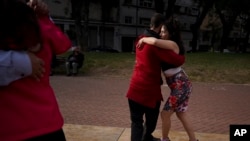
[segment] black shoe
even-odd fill
[[[162,139],[158,138],[151,136],[152,137],[145,139],[145,138],[141,141],[162,141],[160,140]]]
[[[153,141],[161,141],[161,139],[159,138],[153,137]]]
[[[67,76],[71,76],[73,74],[69,73],[68,72]]]

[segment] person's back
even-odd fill
[[[161,101],[162,97],[161,92],[161,67],[159,58],[158,58],[153,50],[157,48],[145,44],[143,48],[144,49],[136,49],[136,60],[132,77],[131,79],[130,88],[127,94],[127,97],[149,107],[154,107],[156,101]],[[154,92],[155,96],[150,95]],[[137,94],[133,94],[135,90]],[[142,35],[140,38],[143,37]]]

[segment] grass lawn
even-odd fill
[[[201,52],[197,53],[186,53],[186,61],[183,67],[190,78],[194,82],[206,82],[227,83],[246,84],[250,84],[250,54],[243,54],[223,53],[225,54],[218,53],[214,53]],[[93,52],[85,52],[85,62],[84,66],[80,71],[85,75],[105,76],[114,77],[125,77],[130,78],[133,68],[135,60],[135,54],[129,53],[115,53]]]

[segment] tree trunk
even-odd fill
[[[246,21],[246,27],[245,28],[246,32],[247,32],[245,37],[244,40],[243,50],[241,51],[246,52],[246,50],[248,46],[248,42],[250,34],[250,17],[248,17]]]
[[[233,26],[237,17],[239,13],[239,11],[235,11],[226,21],[225,15],[222,14],[220,10],[217,9],[217,12],[221,20],[223,27],[223,33],[221,42],[220,51],[222,54],[225,48],[226,50],[227,48],[229,39],[229,35],[231,31],[233,28]]]
[[[168,19],[173,16],[174,12],[174,9],[176,0],[168,0],[168,6],[166,10],[166,19]]]
[[[83,25],[83,29],[82,31],[83,33],[81,37],[82,37],[81,40],[81,46],[83,51],[87,51],[85,50],[87,49],[89,44],[88,45],[89,35],[88,37],[89,33],[88,27],[89,19],[89,10],[90,0],[84,0],[83,16],[83,21],[84,19]]]
[[[88,45],[88,25],[89,5],[89,0],[84,0],[86,1],[80,0],[71,0],[72,12],[72,17],[75,21],[76,41],[77,39],[76,43],[78,47],[79,46],[82,51],[85,51]],[[82,21],[84,21],[83,23],[82,25]]]
[[[164,4],[163,0],[156,0],[154,1],[155,3],[155,10],[158,14],[159,13],[163,14],[164,10]]]
[[[247,33],[244,39],[243,47],[242,48],[242,52],[245,53],[246,53],[248,45],[249,35],[250,37],[250,31],[247,31]]]

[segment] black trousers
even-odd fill
[[[26,140],[24,141],[66,141],[66,139],[64,133],[62,129],[59,130],[48,134],[47,134],[36,137]]]
[[[155,108],[150,108],[142,105],[131,100],[128,100],[130,110],[131,126],[131,141],[153,141],[153,137],[152,134],[154,131],[156,127],[160,109],[160,106],[161,102],[159,101],[156,106]],[[145,123],[144,120],[144,115],[145,117]]]

